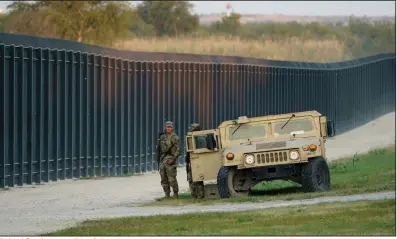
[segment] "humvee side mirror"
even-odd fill
[[[206,137],[206,141],[207,149],[212,150],[216,147],[216,142],[215,144],[214,139],[212,135],[213,134],[207,134]]]
[[[328,121],[327,122],[327,133],[328,137],[333,137],[335,134],[335,130],[334,121],[330,120]]]

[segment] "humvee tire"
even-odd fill
[[[310,159],[309,162],[302,167],[302,186],[305,192],[319,192],[328,191],[330,188],[330,173],[329,168],[327,163],[323,157],[315,157],[317,158]]]
[[[240,191],[236,192],[235,189],[235,182],[234,177],[237,176],[244,177],[246,176],[245,171],[241,170],[237,170],[237,168],[233,167],[227,167],[223,166],[219,169],[217,177],[218,192],[221,198],[228,198],[232,196],[241,195],[248,195],[250,191],[249,189],[245,191]],[[244,180],[243,185],[247,184],[246,183],[246,180]]]

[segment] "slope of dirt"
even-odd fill
[[[330,161],[343,157],[367,152],[372,149],[391,145],[395,143],[395,112],[385,115],[362,126],[358,128],[332,138],[327,139],[326,144],[327,156]]]
[[[90,218],[124,215],[128,211],[132,210],[134,205],[151,201],[155,198],[163,195],[158,172],[137,176],[118,178],[111,178],[95,180],[70,180],[55,182],[37,186],[26,186],[22,188],[14,188],[4,191],[0,191],[0,235],[32,235],[52,231],[73,225],[77,222]],[[335,159],[341,156],[351,155],[357,152],[364,152],[372,148],[393,144],[395,140],[395,113],[390,113],[364,126],[341,135],[327,141],[327,152],[331,159]],[[182,192],[188,190],[185,171],[183,167],[178,169],[178,181]]]

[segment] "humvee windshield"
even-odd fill
[[[302,134],[313,131],[313,125],[312,120],[308,119],[291,119],[282,129],[283,125],[289,120],[281,121],[280,121],[273,123],[274,127],[274,134],[275,136],[282,135],[290,135],[291,133],[298,134]]]
[[[266,130],[265,125],[254,125],[242,124],[244,125],[239,125],[231,127],[230,127],[228,132],[229,134],[229,140],[231,141],[245,139],[257,138],[261,138],[266,137]],[[238,129],[236,128],[239,127]]]

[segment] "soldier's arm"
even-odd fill
[[[164,153],[163,150],[164,145],[162,148],[161,142],[163,137],[164,137],[163,134],[161,134],[158,139],[157,144],[158,149],[158,153]]]
[[[173,156],[175,157],[176,160],[181,154],[180,143],[180,140],[178,136],[175,136],[173,140],[174,140],[174,143],[175,151]]]

